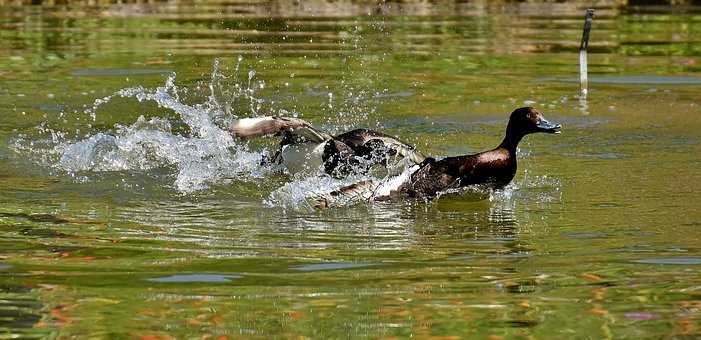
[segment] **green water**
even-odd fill
[[[296,5],[274,2],[229,5],[213,3],[205,6],[0,7],[0,337],[5,338],[221,338],[407,338],[695,338],[701,336],[701,214],[699,207],[701,184],[701,17],[699,8],[598,8],[590,48],[591,93],[587,102],[577,99],[577,54],[583,9],[573,4],[526,4],[505,6],[405,4],[376,8],[356,3]],[[518,175],[510,188],[484,197],[450,195],[431,203],[361,204],[321,211],[308,209],[298,194],[324,185],[315,177],[290,179],[257,166],[262,151],[274,148],[273,140],[246,145],[218,138],[201,138],[186,117],[209,117],[217,127],[236,117],[294,113],[331,132],[360,127],[378,128],[398,136],[433,156],[474,153],[498,145],[511,109],[530,104],[564,126],[562,135],[529,135],[521,146]],[[92,139],[104,141],[81,159],[65,156]],[[168,97],[146,98],[161,86]]]

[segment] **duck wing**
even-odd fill
[[[328,140],[332,138],[329,134],[318,130],[302,119],[289,117],[281,117],[263,116],[265,117],[247,118],[243,118],[235,121],[229,126],[229,130],[234,136],[245,140],[257,137],[272,135],[285,135],[289,134],[305,138],[307,140],[318,143]]]
[[[357,129],[349,131],[336,136],[334,138],[348,145],[355,150],[369,154],[384,147],[415,164],[419,164],[427,158],[419,151],[415,147],[389,135],[372,130],[364,129]]]

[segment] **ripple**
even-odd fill
[[[583,158],[609,160],[615,160],[624,159],[628,156],[622,153],[610,152],[602,152],[600,153],[575,153],[570,155],[574,157]]]
[[[329,263],[318,263],[302,265],[291,267],[291,269],[299,271],[308,272],[316,271],[335,270],[362,268],[377,266],[381,265],[377,263],[346,262],[331,262]]]
[[[610,235],[606,233],[600,232],[570,232],[568,233],[564,233],[563,235],[570,238],[577,239],[590,239],[605,238],[610,237]]]
[[[648,84],[671,85],[701,85],[701,77],[677,76],[663,76],[642,75],[638,76],[619,76],[593,77],[589,78],[589,83],[614,84]],[[572,83],[578,83],[580,78],[570,77],[548,77],[546,78],[541,78],[536,80],[536,82],[545,82],[550,81]]]
[[[159,277],[146,279],[147,281],[161,283],[189,283],[193,282],[216,283],[225,283],[230,282],[234,279],[240,278],[243,276],[235,275],[209,274],[200,273],[194,274],[179,274],[163,277]]]
[[[127,76],[150,75],[157,75],[168,74],[174,71],[165,69],[130,68],[88,68],[84,69],[77,69],[72,71],[70,75],[77,76],[91,76],[95,77],[116,76]]]
[[[632,260],[631,262],[635,263],[648,264],[671,265],[701,265],[701,258],[650,258],[648,259],[644,259]]]
[[[660,315],[656,313],[646,312],[627,312],[629,313],[624,313],[624,316],[629,319],[637,321],[642,321],[658,319],[660,318]]]

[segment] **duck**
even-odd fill
[[[300,118],[270,116],[240,119],[233,122],[229,128],[231,134],[243,140],[272,135],[281,137],[278,149],[270,159],[263,159],[267,163],[282,164],[289,170],[322,167],[326,173],[337,178],[344,178],[351,174],[363,174],[376,165],[388,168],[387,176],[380,180],[370,179],[357,182],[326,193],[315,193],[315,208],[324,208],[359,200],[383,201],[403,198],[431,200],[450,190],[474,186],[479,186],[486,189],[499,189],[509,184],[517,173],[517,147],[525,136],[536,133],[561,134],[562,125],[548,120],[534,107],[522,107],[516,109],[510,114],[503,139],[499,145],[492,149],[480,153],[447,157],[439,159],[426,156],[413,146],[381,132],[367,129],[356,129],[333,136],[316,128]]]
[[[526,135],[537,133],[560,134],[563,126],[547,120],[542,113],[532,107],[524,107],[515,109],[510,115],[502,142],[494,148],[480,153],[441,158],[426,157],[420,163],[412,165],[399,175],[391,176],[379,181],[373,180],[364,180],[327,193],[316,195],[314,207],[323,208],[358,199],[380,201],[407,198],[431,200],[450,190],[474,186],[479,186],[486,189],[499,189],[509,184],[517,174],[517,146]]]
[[[344,178],[354,174],[365,174],[377,166],[388,170],[390,174],[397,174],[407,167],[422,163],[427,158],[413,146],[387,134],[369,129],[356,129],[336,135],[332,135],[314,127],[307,121],[294,117],[263,116],[263,117],[244,118],[236,120],[229,126],[229,131],[234,137],[245,141],[260,137],[275,136],[281,138],[277,150],[272,156],[263,156],[261,163],[265,165],[282,165],[288,173],[293,174],[309,172],[321,167],[326,174],[338,178]]]

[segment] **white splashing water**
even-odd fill
[[[153,90],[137,87],[123,89],[110,96],[96,100],[93,106],[85,112],[94,116],[100,106],[118,97],[127,98],[134,98],[140,102],[153,101],[160,107],[173,110],[190,129],[191,134],[187,136],[174,133],[168,120],[159,117],[147,119],[140,115],[137,121],[128,126],[117,125],[114,135],[101,132],[75,142],[65,141],[57,144],[53,151],[61,156],[55,166],[71,174],[83,173],[124,171],[143,172],[162,167],[172,167],[176,169],[176,178],[173,185],[176,190],[185,193],[206,189],[210,184],[219,183],[233,179],[243,180],[263,177],[267,170],[259,165],[263,153],[250,151],[243,145],[235,141],[227,131],[214,123],[213,118],[219,111],[213,92],[208,102],[196,105],[189,105],[180,101],[175,83],[175,73],[166,80],[164,85]]]
[[[244,144],[234,139],[227,130],[215,123],[215,119],[228,115],[230,119],[235,119],[236,115],[227,101],[225,96],[238,96],[248,104],[251,114],[255,115],[263,100],[256,97],[252,83],[256,71],[248,71],[247,85],[233,84],[231,89],[223,89],[219,80],[228,78],[219,72],[219,63],[215,61],[211,80],[209,86],[210,96],[206,102],[199,104],[186,104],[179,97],[174,74],[170,75],[162,86],[150,90],[140,86],[122,89],[109,96],[97,99],[83,112],[95,121],[101,106],[120,98],[133,98],[140,102],[152,102],[163,108],[172,110],[189,129],[191,134],[185,135],[174,132],[168,119],[160,117],[147,118],[142,115],[130,125],[116,125],[113,133],[99,132],[77,140],[68,138],[64,132],[51,130],[42,126],[39,131],[50,133],[51,138],[45,141],[31,140],[18,141],[15,146],[16,151],[40,156],[41,162],[71,175],[81,182],[95,174],[113,172],[148,173],[155,169],[164,168],[174,172],[175,179],[171,186],[177,191],[186,194],[208,189],[212,185],[228,184],[232,181],[260,181],[277,169],[261,166],[261,160],[266,150],[252,151]],[[289,182],[270,193],[265,203],[269,205],[298,209],[312,208],[314,198],[362,179],[354,177],[338,180],[320,172],[296,176]],[[290,114],[281,108],[280,113]]]
[[[353,176],[343,179],[336,179],[320,171],[318,173],[307,176],[297,176],[291,181],[271,192],[265,202],[268,205],[300,210],[309,210],[315,207],[317,199],[326,196],[333,191],[369,178],[362,176]],[[356,199],[338,200],[334,202],[334,207],[357,204],[365,200],[361,199]]]
[[[524,177],[519,181],[514,180],[502,189],[491,191],[489,195],[490,202],[503,206],[510,206],[513,211],[517,200],[525,200],[539,204],[546,204],[558,202],[562,200],[561,183],[557,178],[550,177],[546,175],[540,176],[530,176],[528,170],[524,170]]]

